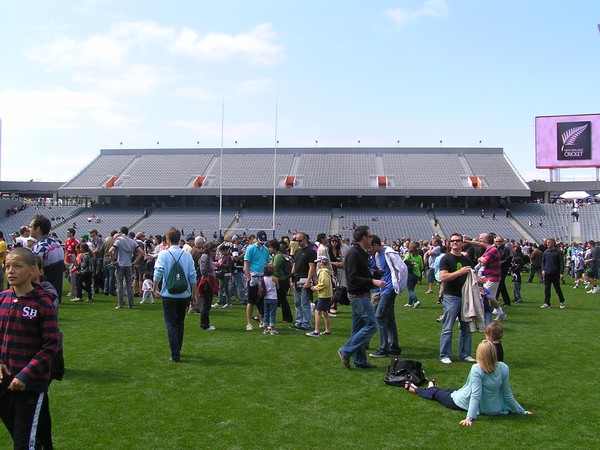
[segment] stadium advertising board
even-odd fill
[[[600,113],[590,115],[558,116],[541,116],[535,118],[536,148],[536,168],[566,168],[589,167],[600,167]]]

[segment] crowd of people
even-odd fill
[[[404,388],[424,398],[434,399],[451,408],[468,411],[462,425],[471,425],[477,414],[528,413],[512,398],[501,341],[503,320],[508,306],[524,301],[521,295],[522,274],[529,268],[528,284],[537,281],[544,284],[544,309],[551,308],[551,289],[555,290],[561,308],[567,307],[563,290],[565,270],[574,280],[574,290],[585,285],[591,295],[600,291],[596,283],[600,255],[594,242],[565,244],[549,238],[539,245],[521,243],[487,232],[475,239],[456,233],[445,239],[434,235],[430,241],[392,240],[372,234],[368,226],[354,224],[352,240],[336,235],[318,234],[313,241],[305,231],[271,240],[262,229],[254,235],[227,234],[208,241],[203,235],[186,235],[172,227],[164,235],[146,236],[143,231],[132,232],[124,225],[103,238],[95,228],[78,236],[75,228],[68,229],[64,242],[51,233],[52,220],[39,214],[23,227],[10,252],[0,231],[0,283],[9,285],[0,298],[0,415],[3,419],[13,417],[16,409],[28,419],[19,422],[4,420],[16,442],[23,440],[35,421],[39,421],[38,439],[51,440],[47,391],[54,357],[60,351],[57,312],[59,301],[92,302],[97,293],[115,297],[115,309],[135,309],[136,302],[154,304],[161,299],[172,363],[180,363],[186,315],[200,315],[200,329],[211,333],[217,329],[211,320],[211,310],[232,308],[235,301],[245,307],[240,326],[251,332],[258,327],[264,335],[277,336],[283,323],[313,339],[331,336],[340,303],[349,304],[353,313],[349,340],[337,350],[341,363],[349,369],[373,369],[378,367],[368,360],[402,355],[396,322],[395,302],[401,292],[408,291],[405,307],[420,308],[421,302],[414,289],[419,284],[427,284],[426,295],[436,295],[441,306],[439,359],[442,364],[453,364],[452,340],[455,326],[458,322],[458,360],[474,363],[465,386],[458,390],[439,390],[434,380],[425,390],[408,383]],[[9,351],[21,338],[22,331],[36,336],[26,352],[17,358]],[[475,359],[472,355],[472,334],[485,331],[488,339],[478,346]],[[506,280],[510,275],[514,289],[509,293]],[[33,318],[39,326],[34,330],[26,320]],[[35,413],[31,405],[41,405],[41,413]],[[377,344],[371,344],[376,332],[380,335]],[[63,279],[69,287],[63,296]],[[27,408],[20,404],[26,398]]]

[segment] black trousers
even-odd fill
[[[281,308],[282,314],[282,319],[284,322],[293,323],[293,317],[289,303],[287,297],[287,293],[289,289],[290,284],[289,279],[279,280],[279,288],[277,291],[278,304]]]
[[[52,449],[51,424],[47,393],[27,391],[9,391],[4,384],[0,390],[0,417],[13,439],[15,449]]]
[[[556,293],[561,303],[565,303],[565,299],[562,292],[560,282],[560,274],[550,274],[546,273],[544,277],[544,287],[545,301],[544,299],[545,304],[550,305],[551,291],[551,286],[553,286]]]
[[[501,276],[501,280],[498,288],[497,295],[497,299],[502,298],[503,303],[510,306],[511,304],[511,299],[508,292],[505,281],[507,276],[507,273],[502,273]]]
[[[92,299],[93,296],[92,291],[92,280],[93,272],[87,272],[85,273],[78,274],[77,279],[76,287],[77,293],[77,298],[82,298],[82,292],[84,288],[88,295],[88,299]]]

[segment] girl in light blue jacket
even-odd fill
[[[459,389],[442,389],[438,388],[434,379],[430,381],[428,388],[422,389],[407,381],[405,385],[405,389],[423,398],[437,401],[448,408],[458,410],[467,411],[466,419],[459,421],[461,425],[470,426],[479,414],[490,415],[495,415],[513,413],[518,414],[531,415],[531,411],[526,411],[514,398],[509,381],[509,368],[504,362],[498,362],[495,346],[490,341],[484,340],[479,344],[476,354],[477,364],[473,365],[467,378],[465,385]]]

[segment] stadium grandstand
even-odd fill
[[[509,238],[539,242],[548,235],[563,240],[599,235],[597,204],[582,209],[582,221],[575,223],[571,221],[569,204],[550,204],[551,196],[571,189],[594,190],[596,183],[526,182],[500,148],[358,148],[105,149],[68,182],[54,185],[39,183],[0,182],[6,214],[0,221],[0,228],[7,236],[29,221],[34,214],[41,213],[53,219],[53,229],[62,237],[67,228],[75,224],[79,230],[96,228],[104,235],[121,225],[150,234],[163,233],[171,224],[186,232],[207,235],[252,233],[260,229],[269,230],[274,236],[289,235],[298,229],[314,236],[322,232],[350,237],[355,224],[368,224],[375,233],[395,239],[405,236],[415,239],[429,239],[435,234],[446,236],[456,230],[472,235],[492,230]]]

